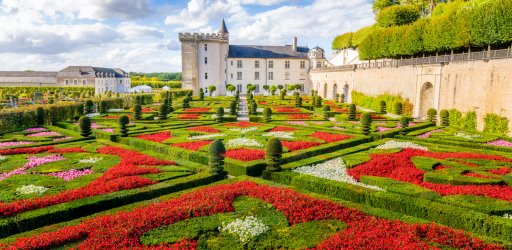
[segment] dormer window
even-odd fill
[[[208,51],[208,45],[206,44],[204,44],[204,51]]]

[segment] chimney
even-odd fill
[[[297,50],[297,37],[294,37],[292,45],[292,50],[296,52]]]

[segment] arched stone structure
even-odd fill
[[[333,100],[336,99],[336,95],[338,91],[338,88],[336,82],[334,82],[332,94],[332,98]]]
[[[425,82],[422,86],[421,88],[419,102],[419,106],[418,117],[422,118],[426,117],[428,109],[433,108],[434,106],[434,88],[433,84],[429,82]]]
[[[324,83],[323,92],[323,99],[327,99],[327,93],[328,87],[327,83]]]
[[[346,102],[348,101],[349,93],[349,85],[347,84],[345,84],[343,88],[343,92],[342,94],[344,95],[344,99],[341,101]]]

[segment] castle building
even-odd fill
[[[182,47],[182,76],[183,88],[192,89],[196,95],[201,87],[207,93],[209,86],[215,86],[216,90],[213,95],[227,95],[226,86],[230,84],[235,86],[242,93],[246,92],[248,83],[255,86],[254,94],[265,94],[263,86],[281,85],[285,86],[299,84],[302,92],[309,92],[311,88],[311,80],[309,76],[310,69],[323,67],[326,63],[324,50],[318,47],[312,49],[298,46],[296,37],[293,41],[292,45],[278,46],[246,45],[229,45],[229,32],[223,19],[220,30],[216,33],[211,34],[197,33],[180,33],[179,37]]]
[[[102,94],[110,91],[113,93],[126,93],[130,88],[130,77],[128,73],[118,68],[105,68],[85,66],[70,66],[57,72],[22,71],[0,71],[0,87],[91,87],[95,88],[95,93]]]

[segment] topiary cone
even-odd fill
[[[123,115],[118,118],[118,122],[120,131],[120,136],[123,137],[127,137],[128,135],[128,130],[126,125],[129,124],[129,118],[125,115]]]
[[[427,117],[428,121],[429,121],[434,124],[438,123],[437,122],[437,111],[433,108],[432,108],[427,111]]]
[[[363,113],[360,118],[361,128],[362,132],[364,135],[368,135],[370,134],[370,130],[372,121],[371,114],[369,113]]]
[[[224,177],[228,174],[224,171],[224,162],[226,151],[226,149],[223,143],[218,139],[211,144],[210,143],[209,152],[209,159],[208,163],[210,168],[210,173],[220,178],[226,178]]]
[[[385,101],[381,100],[380,103],[380,113],[383,114],[387,114],[387,105]]]
[[[449,112],[446,110],[441,110],[440,114],[441,122],[441,126],[446,127],[444,126],[448,126],[450,125],[449,116]]]
[[[329,115],[330,117],[329,111],[330,113],[330,107],[326,105],[324,105],[322,109],[323,113],[323,116],[324,120],[329,120]]]
[[[45,111],[43,107],[37,107],[35,112],[37,125],[43,125],[45,120]]]
[[[82,137],[87,137],[91,135],[91,123],[90,118],[86,116],[81,116],[78,122],[79,128],[79,132]]]
[[[348,116],[349,120],[355,120],[356,118],[356,105],[354,104],[350,104],[349,107],[349,114]]]
[[[273,137],[268,140],[268,141],[266,145],[266,154],[265,158],[266,160],[267,166],[266,170],[273,172],[281,171],[281,161],[282,157],[283,149],[281,142],[277,139]]]

